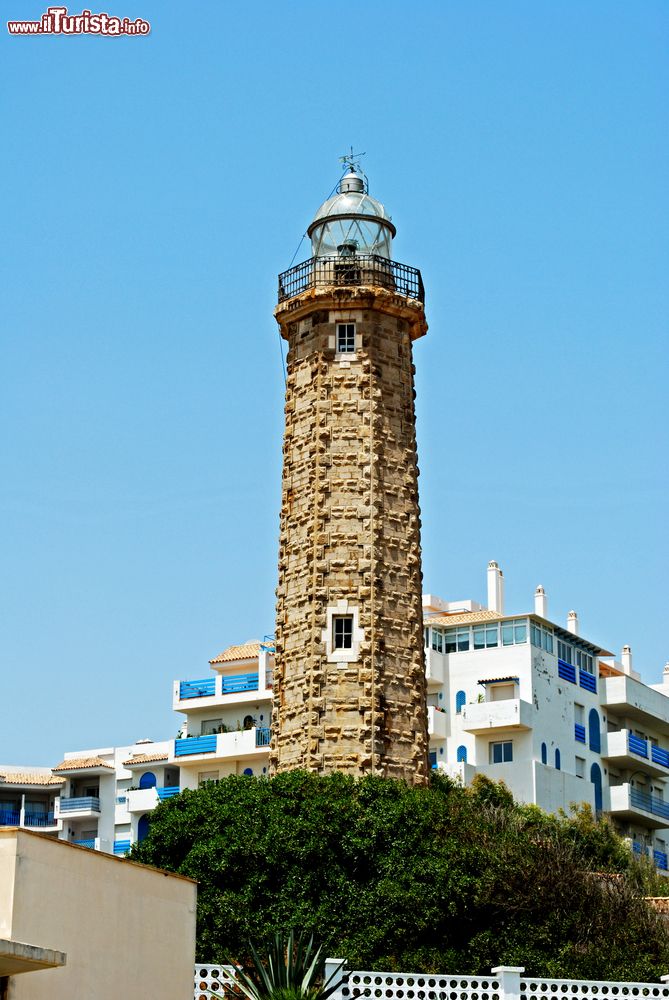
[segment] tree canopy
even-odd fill
[[[152,815],[148,837],[132,849],[131,858],[198,879],[197,960],[221,962],[230,957],[245,960],[249,941],[262,942],[278,931],[292,928],[313,933],[330,955],[345,958],[353,969],[481,974],[497,964],[525,966],[528,975],[653,981],[669,970],[669,938],[660,917],[645,903],[644,896],[665,894],[651,868],[636,861],[606,818],[595,819],[587,806],[576,807],[570,816],[549,816],[536,807],[516,804],[506,787],[479,776],[468,789],[434,772],[428,788],[413,788],[394,780],[369,777],[357,780],[339,773],[322,777],[295,770],[269,779],[232,776],[162,802]]]

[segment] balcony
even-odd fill
[[[349,256],[315,257],[301,263],[280,274],[278,281],[278,303],[283,302],[313,288],[337,286],[380,286],[424,302],[424,289],[420,271],[413,267],[392,261],[379,255],[355,253]]]
[[[601,704],[613,713],[637,720],[652,730],[669,735],[669,697],[626,675],[600,679],[600,694]]]
[[[87,816],[99,814],[101,810],[99,797],[93,796],[65,797],[61,796],[59,802],[56,812],[61,815],[66,814],[75,814],[79,816]]]
[[[585,726],[575,722],[574,729],[574,736],[576,741],[585,744],[586,742],[586,733]]]
[[[20,810],[3,808],[4,809],[0,809],[0,826],[19,826],[20,822]]]
[[[648,827],[659,829],[669,827],[669,803],[655,796],[639,790],[627,783],[617,786],[610,786],[610,812],[614,817],[638,822]]]
[[[443,654],[429,648],[425,650],[426,672],[426,677],[428,690],[433,690],[437,689],[443,685],[445,681],[445,670]]]
[[[252,727],[251,729],[175,740],[174,758],[179,760],[179,764],[185,766],[190,762],[188,758],[192,759],[194,763],[203,760],[210,761],[265,754],[269,749],[271,736],[270,729],[266,727]]]
[[[520,699],[508,699],[499,701],[474,703],[463,706],[461,715],[462,723],[462,729],[473,734],[484,734],[494,730],[526,731],[532,729],[534,709],[532,704]]]
[[[53,811],[45,812],[30,810],[27,805],[24,814],[24,826],[34,829],[42,829],[57,828],[58,824]]]
[[[164,786],[155,788],[159,800],[162,801],[179,795],[181,790],[179,786]]]
[[[236,696],[240,701],[256,699],[260,690],[260,675],[257,671],[234,675],[221,674],[200,680],[183,680],[175,682],[174,688],[173,705],[176,710],[189,711],[193,708],[213,706],[220,703],[219,698],[234,701]],[[271,686],[271,672],[268,671],[264,681],[266,692]]]
[[[127,791],[127,810],[131,813],[144,813],[152,811],[159,802],[158,794],[156,786],[148,788],[131,789]]]
[[[636,736],[628,730],[623,730],[605,734],[603,738],[602,751],[602,757],[612,761],[619,767],[638,771],[655,776],[669,777],[669,751],[654,745],[647,741]]]
[[[119,856],[123,856],[129,852],[131,845],[130,839],[121,839],[119,840],[115,840],[113,846],[113,851],[114,855]]]
[[[444,711],[434,706],[428,706],[428,734],[431,741],[441,742],[447,738],[447,717]]]

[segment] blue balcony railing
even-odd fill
[[[239,675],[222,677],[222,693],[224,694],[241,692],[254,690],[258,690],[259,679],[258,672]]]
[[[127,853],[130,849],[131,844],[130,839],[126,839],[122,840],[115,840],[114,843],[113,851],[115,855],[123,855]]]
[[[667,855],[665,852],[658,850],[653,850],[653,859],[655,867],[662,870],[668,870],[668,860]]]
[[[595,694],[596,692],[596,677],[592,674],[579,667],[579,681],[580,687]]]
[[[632,845],[632,850],[635,855],[640,856],[645,853],[645,849],[643,849],[641,844],[637,841],[633,841],[631,847]]]
[[[576,684],[576,668],[572,665],[561,659],[558,659],[558,673],[559,677],[572,683]]]
[[[181,700],[192,698],[213,696],[215,693],[215,677],[201,680],[181,681],[179,687],[179,696]]]
[[[669,804],[660,799],[655,796],[642,792],[635,788],[630,788],[630,801],[632,806],[645,811],[662,818],[669,819]]]
[[[29,811],[27,808],[24,814],[24,821],[25,825],[35,828],[44,828],[52,826],[55,824],[54,813],[52,812]]]
[[[0,826],[18,826],[20,821],[20,811],[11,809],[0,809]]]
[[[586,733],[585,726],[575,723],[574,729],[575,739],[577,741],[585,744],[586,740]]]
[[[60,797],[60,813],[79,811],[83,811],[100,812],[100,801],[99,797],[90,796],[72,797]]]
[[[205,735],[207,736],[194,737],[179,739],[175,739],[175,757],[195,754],[216,752],[216,735]]]
[[[271,735],[271,730],[267,727],[256,728],[256,734],[255,741],[257,747],[267,747],[270,745]]]
[[[72,841],[73,844],[84,847],[92,849],[96,848],[95,847],[95,839],[81,839]]]
[[[653,762],[665,767],[669,768],[669,752],[657,746],[653,745],[651,747],[651,758]]]
[[[164,800],[175,796],[179,794],[181,790],[179,786],[167,786],[163,787],[157,787],[156,789],[158,796],[159,800]]]
[[[638,737],[631,733],[628,733],[628,748],[630,752],[647,759],[648,757],[648,745],[646,740]]]

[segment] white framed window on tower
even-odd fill
[[[336,335],[336,353],[346,353],[350,354],[355,352],[355,323],[338,323]]]
[[[353,642],[353,615],[337,615],[332,618],[333,626],[333,648],[336,650],[347,650],[352,648]]]

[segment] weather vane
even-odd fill
[[[353,146],[350,147],[350,152],[339,157],[340,161],[344,167],[355,171],[359,166],[359,161],[363,155],[367,155],[363,152],[359,153],[353,153]]]

